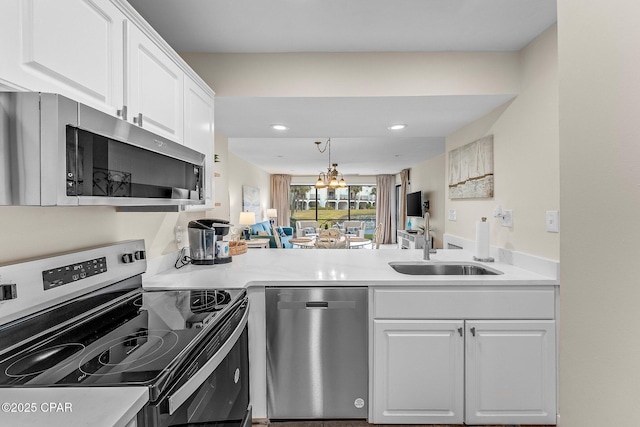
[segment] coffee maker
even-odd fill
[[[212,265],[216,263],[228,262],[231,261],[231,257],[224,258],[216,258],[216,243],[219,238],[221,241],[223,237],[229,233],[230,225],[228,221],[217,219],[200,219],[188,222],[188,233],[191,263],[198,265]]]

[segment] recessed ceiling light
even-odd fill
[[[393,131],[394,130],[401,130],[407,127],[407,125],[405,124],[394,124],[390,126],[389,125],[388,129]]]
[[[271,127],[272,129],[280,131],[285,131],[289,129],[287,126],[280,124],[272,124]]]

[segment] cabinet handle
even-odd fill
[[[459,335],[462,337],[463,335],[463,328],[461,327],[459,327],[458,330]]]
[[[125,105],[123,105],[122,109],[117,110],[117,115],[123,119],[123,120],[127,120],[127,106]]]
[[[143,125],[143,114],[141,113],[139,113],[136,118],[135,116],[133,119],[134,124],[136,124],[140,127],[144,126]]]
[[[470,330],[470,331],[473,337],[474,336],[475,338],[476,334],[476,329],[475,327],[471,327]]]

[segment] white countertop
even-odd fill
[[[473,262],[471,253],[463,250],[439,250],[431,256],[431,261],[422,261],[422,250],[410,250],[334,249],[330,250],[308,249],[250,249],[247,253],[234,257],[231,263],[208,266],[188,265],[180,269],[172,268],[142,280],[145,289],[236,288],[260,287],[272,285],[289,286],[435,286],[553,286],[558,284],[557,278],[539,274],[501,262],[478,263],[505,273],[500,275],[454,276],[416,276],[397,273],[389,266],[388,262],[452,262],[456,261]],[[35,404],[30,406],[36,412],[24,412],[24,407],[16,407],[17,412],[0,411],[0,425],[33,426],[45,425],[50,426],[125,426],[148,401],[148,389],[143,387],[123,387],[113,388],[91,387],[52,387],[48,388],[20,388],[0,389],[0,403]]]
[[[491,288],[500,287],[551,287],[559,284],[557,278],[531,272],[538,271],[557,272],[557,262],[517,253],[507,253],[516,265],[527,265],[527,270],[504,262],[479,263],[505,273],[500,275],[454,276],[417,276],[400,274],[389,266],[388,262],[452,262],[457,261],[472,262],[473,254],[463,250],[439,250],[431,256],[432,261],[422,261],[423,250],[377,249],[249,249],[247,253],[234,257],[231,263],[206,266],[188,265],[180,269],[170,268],[153,276],[143,278],[144,289],[248,288],[251,307],[249,316],[251,397],[254,417],[267,418],[266,345],[264,287],[269,286],[315,286],[332,287],[347,286],[390,287],[430,286],[434,288],[456,286]]]
[[[145,289],[207,288],[241,288],[266,285],[293,286],[315,282],[319,285],[344,286],[390,286],[397,285],[408,286],[417,285],[424,286],[455,285],[461,286],[496,285],[558,285],[556,277],[545,276],[501,262],[485,263],[477,263],[504,272],[500,275],[454,276],[420,276],[397,273],[387,263],[395,261],[443,262],[459,261],[473,262],[471,253],[463,250],[438,250],[436,254],[431,254],[431,261],[422,261],[422,250],[408,250],[336,249],[328,250],[308,249],[266,250],[250,249],[244,254],[234,257],[231,263],[205,266],[188,265],[180,269],[170,269],[144,280],[143,285]]]
[[[113,427],[124,427],[132,420],[148,400],[148,387],[93,387],[89,388],[73,387],[52,387],[48,388],[0,388],[0,426],[18,426],[25,427],[30,426],[65,427],[70,426]]]

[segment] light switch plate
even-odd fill
[[[546,227],[546,231],[548,232],[555,233],[559,233],[559,212],[557,211],[546,211],[546,222],[545,220]]]
[[[454,209],[449,209],[448,216],[448,220],[451,221],[456,221],[457,219],[456,210]]]

